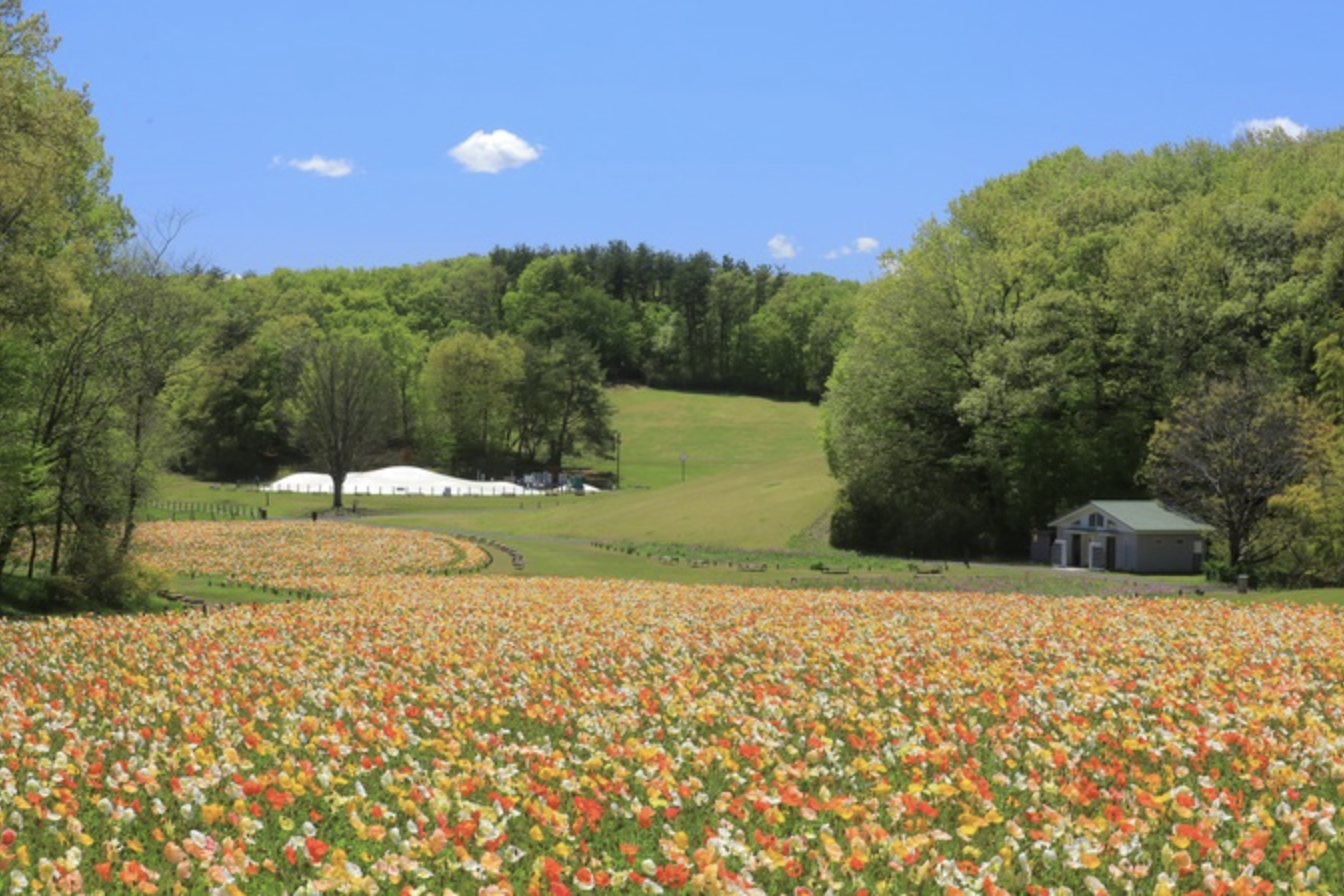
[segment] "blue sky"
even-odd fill
[[[584,245],[618,239],[682,253],[698,251],[865,281],[877,275],[880,251],[905,246],[918,226],[964,191],[1074,145],[1090,153],[1131,152],[1198,138],[1226,143],[1250,123],[1283,119],[1287,127],[1326,130],[1344,125],[1344,4],[1325,2],[926,3],[872,2],[435,2],[344,3],[164,0],[27,0],[63,41],[54,62],[72,84],[87,83],[114,166],[113,186],[142,223],[175,209],[195,216],[176,246],[231,271],[399,265],[485,252],[497,244]]]

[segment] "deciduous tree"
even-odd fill
[[[47,499],[57,478],[69,485],[71,453],[102,434],[106,340],[111,320],[100,310],[91,310],[89,284],[114,247],[125,239],[131,220],[109,191],[110,170],[88,96],[68,88],[49,60],[57,42],[49,36],[44,15],[26,15],[19,0],[0,0],[0,350],[5,356],[0,411],[0,558],[6,557],[20,529],[39,521],[62,523],[63,518]]]
[[[333,479],[333,509],[342,509],[344,486],[347,475],[372,458],[387,442],[395,427],[396,392],[390,375],[388,359],[375,337],[349,332],[339,332],[322,336],[313,347],[299,382],[294,404],[299,440],[322,470]]]
[[[1228,563],[1235,569],[1246,569],[1273,559],[1285,546],[1264,527],[1273,500],[1302,479],[1308,468],[1311,446],[1319,420],[1307,405],[1262,373],[1248,372],[1233,379],[1207,381],[1174,404],[1170,417],[1156,425],[1142,475],[1156,496],[1214,526],[1226,543]]]
[[[471,465],[489,464],[492,455],[506,452],[513,420],[512,405],[517,388],[523,377],[524,351],[521,343],[509,334],[493,338],[474,333],[461,333],[440,341],[431,348],[421,374],[420,384],[426,426],[421,430],[429,444],[427,454],[437,462],[456,465],[464,471]]]
[[[561,466],[565,456],[583,448],[606,451],[612,442],[612,407],[602,388],[603,375],[596,353],[579,339],[570,337],[547,348],[528,346],[524,359],[524,376],[516,388],[513,406],[516,438],[520,456],[530,463],[543,462],[554,469]]]

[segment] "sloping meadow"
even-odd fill
[[[359,540],[418,535],[326,525],[331,567],[233,532],[245,524],[148,536],[146,557],[179,570],[212,555],[242,576],[252,561],[265,584],[325,591],[336,599],[235,607],[217,612],[52,620],[0,625],[0,873],[15,892],[540,892],[629,889],[723,892],[1042,892],[1066,886],[1074,893],[1270,892],[1273,886],[1338,893],[1344,870],[1335,818],[1344,784],[1344,619],[1333,609],[1168,600],[816,592],[624,582],[446,576],[408,544],[362,549]]]

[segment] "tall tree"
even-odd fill
[[[709,307],[707,328],[712,338],[707,340],[709,377],[714,384],[719,386],[740,385],[746,378],[751,346],[751,333],[747,325],[756,310],[757,289],[755,281],[748,270],[725,266],[714,274],[709,287]]]
[[[100,388],[101,362],[110,321],[99,311],[89,310],[91,279],[115,247],[124,240],[131,222],[118,200],[109,193],[110,168],[87,95],[68,88],[49,60],[55,46],[43,15],[26,15],[19,0],[0,0],[0,345],[7,357],[0,416],[8,418],[0,434],[0,557],[6,557],[20,529],[34,522],[33,513],[47,513],[54,476],[69,484],[69,467],[58,463],[57,453],[68,453],[96,436],[105,420],[99,413],[88,413]]]
[[[117,539],[116,557],[124,559],[130,552],[136,517],[167,455],[165,408],[162,397],[183,358],[190,352],[193,342],[200,338],[199,325],[203,313],[196,278],[208,279],[215,276],[188,261],[175,263],[170,254],[173,243],[190,217],[181,213],[170,213],[157,219],[151,231],[123,252],[100,283],[97,299],[115,306],[114,335],[118,347],[117,384],[122,395],[122,415],[126,432],[118,478],[122,489],[120,535]]]
[[[504,324],[507,331],[534,345],[545,346],[566,338],[578,338],[596,350],[601,364],[609,369],[629,366],[633,328],[633,319],[630,307],[613,299],[585,277],[582,264],[574,254],[539,258],[529,264],[519,278],[516,286],[502,298]]]
[[[851,330],[855,297],[860,285],[851,281],[838,281],[823,274],[813,274],[789,279],[753,316],[750,323],[752,347],[758,387],[784,397],[820,399],[840,349],[847,341]]]
[[[957,402],[974,382],[974,359],[983,346],[1000,337],[1005,324],[1001,273],[992,260],[980,254],[965,233],[931,223],[921,230],[910,250],[894,258],[902,275],[873,282],[861,295],[854,343],[836,366],[825,405],[824,436],[831,469],[843,485],[834,535],[858,547],[926,555],[959,556],[966,550],[983,550],[983,540],[993,538],[993,494],[985,471],[966,461],[973,432],[962,421]]]
[[[87,94],[68,88],[49,60],[59,41],[49,35],[45,14],[26,15],[19,0],[0,0],[0,327],[33,326],[38,338],[60,324],[55,315],[62,311],[78,311],[84,301],[83,278],[126,237],[131,221],[118,200],[109,193],[111,170]]]
[[[208,332],[170,387],[170,402],[182,437],[176,466],[194,475],[225,481],[269,479],[283,461],[294,459],[293,431],[286,401],[299,380],[318,327],[307,315],[286,315],[266,320],[251,307],[225,307],[209,325]],[[219,298],[217,288],[211,298]]]
[[[347,476],[385,447],[395,428],[396,395],[385,353],[374,337],[348,332],[324,335],[313,347],[297,388],[295,411],[300,443],[333,481],[333,509],[342,509],[344,486]]]
[[[612,442],[612,407],[602,388],[603,375],[595,352],[579,339],[570,336],[547,348],[528,346],[525,354],[523,376],[513,395],[514,428],[520,457],[531,464],[541,462],[558,470],[566,455],[585,448],[604,451]]]
[[[1170,418],[1157,424],[1142,475],[1158,497],[1214,526],[1226,543],[1227,559],[1234,569],[1250,568],[1273,559],[1286,545],[1264,526],[1273,500],[1302,479],[1309,467],[1310,452],[1318,421],[1305,404],[1262,373],[1250,371],[1234,379],[1209,381],[1175,403]]]
[[[452,465],[464,471],[473,465],[489,464],[493,456],[506,451],[512,422],[511,400],[523,375],[524,348],[516,338],[505,334],[494,338],[472,333],[461,333],[436,343],[431,349],[421,374],[421,393],[425,407],[426,434],[432,443],[427,453],[436,461]]]

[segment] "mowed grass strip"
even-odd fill
[[[660,541],[748,548],[780,548],[830,510],[837,488],[826,467],[819,436],[820,410],[814,405],[745,396],[712,395],[620,386],[609,393],[616,410],[614,425],[621,435],[620,490],[581,498],[497,500],[438,504],[429,512],[414,512],[385,522],[443,530],[613,540]],[[574,465],[615,474],[615,459],[594,456],[579,459]]]
[[[687,456],[684,468],[686,482],[727,473],[736,473],[757,465],[822,456],[819,432],[820,408],[804,402],[787,402],[748,396],[713,395],[635,387],[616,387],[607,392],[616,410],[613,426],[621,435],[621,478],[624,489],[659,488],[682,483],[682,455]],[[581,457],[576,465],[615,473],[614,457]]]
[[[780,548],[830,508],[835,488],[819,455],[759,464],[658,489],[621,491],[581,497],[514,499],[489,506],[460,506],[449,502],[432,512],[399,512],[368,518],[367,522],[448,532],[483,532],[501,536],[520,535],[612,540],[657,541],[749,548]]]

